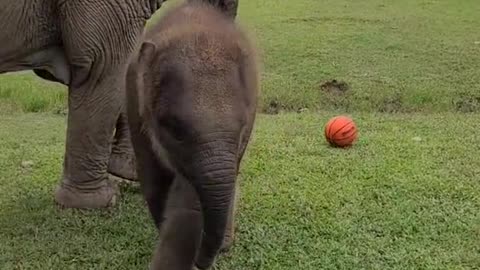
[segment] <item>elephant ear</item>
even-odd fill
[[[156,45],[153,43],[148,41],[144,41],[146,42],[143,42],[140,48],[138,58],[138,62],[141,64],[146,64],[148,67],[148,63],[150,63],[154,56],[156,52]]]
[[[238,9],[238,4],[239,0],[224,0],[220,2],[220,7],[225,14],[231,18],[234,19],[236,18]]]
[[[133,55],[128,68],[126,79],[127,99],[131,101],[131,104],[136,104],[131,108],[136,111],[129,112],[142,117],[147,113],[145,104],[150,92],[148,80],[150,73],[150,68],[154,55],[156,52],[156,45],[148,41],[144,41],[141,45]]]
[[[237,14],[239,2],[239,0],[204,0],[202,1],[207,2],[212,5],[217,7],[218,8],[226,15],[232,19],[235,20]],[[190,0],[191,2],[196,0]]]

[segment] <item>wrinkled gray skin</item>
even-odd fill
[[[116,185],[108,180],[108,173],[131,180],[135,179],[135,158],[131,146],[126,118],[122,108],[124,96],[123,87],[126,61],[136,46],[143,31],[146,21],[162,5],[162,0],[1,0],[0,4],[0,39],[3,43],[0,47],[0,73],[31,70],[44,79],[61,83],[68,86],[68,115],[66,145],[61,183],[55,192],[55,200],[64,207],[83,208],[101,208],[114,204],[117,192]],[[234,7],[235,12],[227,11],[236,15],[236,4],[223,4],[234,0],[226,0],[215,3],[223,9]]]
[[[230,246],[233,236],[235,210],[238,187],[237,177],[241,161],[248,144],[254,124],[259,83],[257,60],[253,45],[231,19],[209,6],[198,4],[186,4],[170,11],[147,33],[145,41],[131,60],[126,79],[128,120],[137,164],[137,171],[145,198],[154,221],[160,230],[160,240],[150,269],[191,270],[194,264],[199,269],[211,268],[219,251]],[[172,182],[174,186],[184,183],[186,189],[175,189],[171,192]],[[181,207],[171,207],[173,199]]]

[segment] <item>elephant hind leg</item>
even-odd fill
[[[108,169],[108,173],[121,178],[132,181],[136,181],[137,179],[135,160],[135,157],[131,143],[130,132],[128,126],[127,118],[126,113],[122,110],[117,121],[111,155],[109,160]]]

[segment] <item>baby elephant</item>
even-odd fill
[[[130,62],[127,74],[127,110],[132,142],[137,162],[137,171],[149,209],[155,223],[160,230],[160,241],[153,259],[152,268],[173,270],[180,269],[190,270],[194,266],[200,269],[210,269],[220,249],[230,246],[232,242],[237,179],[240,163],[250,138],[255,119],[259,81],[259,71],[255,48],[245,33],[236,25],[232,19],[212,6],[198,1],[188,1],[168,11],[146,34],[145,40]]]

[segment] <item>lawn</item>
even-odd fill
[[[272,113],[282,110],[290,111],[299,109],[380,112],[394,112],[453,111],[480,112],[480,38],[478,34],[480,7],[477,0],[362,0],[298,0],[294,1],[280,0],[240,0],[239,20],[255,34],[265,62],[262,84],[261,111]],[[6,100],[25,111],[44,111],[57,110],[65,106],[65,90],[52,84],[33,79],[31,73],[0,77],[0,100]],[[322,90],[321,84],[334,79],[347,82],[349,90],[340,95]],[[170,0],[160,10],[158,16],[178,0]]]
[[[362,1],[344,0],[268,0],[256,1],[240,0],[239,18],[257,37],[264,59],[260,111],[253,137],[241,170],[241,195],[236,242],[232,250],[219,258],[217,270],[418,269],[480,269],[480,38],[478,34],[480,6],[476,0],[366,0]],[[53,199],[53,191],[60,178],[64,149],[66,121],[66,89],[58,84],[43,81],[27,72],[0,76],[0,231],[0,269],[146,269],[155,243],[155,230],[139,191],[133,187],[123,187],[119,203],[111,209],[91,211],[56,208]],[[350,150],[328,147],[323,136],[323,128],[329,117],[345,113],[353,117],[360,130],[359,141]],[[346,82],[345,91],[320,86],[333,79]]]
[[[480,170],[478,126],[480,115],[441,114],[421,115],[356,114],[355,118],[361,133],[358,143],[351,149],[335,149],[328,146],[323,137],[323,125],[333,114],[325,112],[259,116],[253,141],[244,161],[241,177],[242,184],[237,241],[231,252],[221,257],[218,270],[345,269],[472,269],[480,267]],[[0,119],[0,167],[0,229],[0,269],[145,269],[154,243],[155,231],[137,188],[125,188],[119,205],[108,211],[59,210],[53,203],[52,192],[58,180],[64,147],[65,118],[52,114],[17,114]]]

